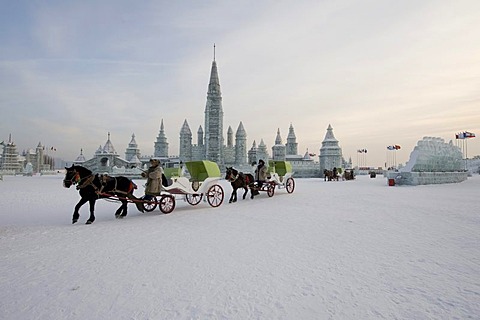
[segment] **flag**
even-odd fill
[[[464,133],[460,133],[455,135],[456,139],[465,139]]]
[[[465,139],[466,138],[474,138],[475,136],[475,134],[470,132],[465,132],[463,134]]]
[[[314,153],[309,153],[309,156],[313,157],[317,155]]]
[[[397,145],[393,146],[395,147],[395,150],[397,150],[401,149],[401,146]]]
[[[395,150],[395,146],[391,145],[393,146],[387,146],[387,149],[390,150]]]
[[[367,153],[367,149],[363,149],[363,152],[366,153]]]

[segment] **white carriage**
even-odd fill
[[[162,188],[161,195],[148,200],[143,201],[144,210],[148,212],[153,211],[158,205],[161,212],[166,214],[170,213],[175,209],[176,198],[183,198],[191,205],[196,205],[200,203],[204,197],[211,207],[218,207],[223,203],[224,195],[223,189],[218,183],[221,177],[221,173],[218,165],[214,162],[204,160],[200,161],[194,161],[186,162],[185,165],[191,178],[181,175],[179,170],[172,174],[168,172],[172,181],[171,185]]]
[[[293,173],[291,163],[288,161],[278,161],[270,160],[268,170],[269,177],[265,183],[263,183],[261,188],[255,188],[255,184],[253,189],[257,191],[265,191],[269,197],[273,196],[275,192],[275,188],[282,189],[286,189],[287,193],[292,193],[295,188],[295,182],[293,178]]]

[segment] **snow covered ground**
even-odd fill
[[[79,198],[77,190],[62,188],[62,176],[20,177],[5,176],[0,183],[0,319],[480,319],[480,177],[476,175],[459,184],[388,187],[385,178],[361,176],[354,181],[328,182],[318,179],[298,179],[294,194],[279,189],[271,199],[264,194],[254,200],[248,199],[214,208],[203,202],[195,207],[179,201],[173,213],[164,216],[158,209],[151,213],[140,213],[130,204],[128,217],[120,221],[113,218],[117,204],[102,200],[97,203],[97,219],[93,225],[83,225],[88,217],[88,206],[83,206],[79,223],[71,225],[73,208]],[[222,181],[227,197],[231,191],[230,185]]]

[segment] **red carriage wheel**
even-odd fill
[[[175,200],[174,196],[168,195],[162,195],[161,199],[160,200],[159,207],[160,211],[164,213],[164,214],[168,214],[172,212],[174,210],[175,206]]]
[[[196,205],[200,203],[202,199],[203,195],[201,194],[187,194],[186,197],[186,201],[191,205]]]
[[[268,197],[272,197],[274,195],[275,189],[275,184],[273,183],[269,183],[267,187],[267,193]]]
[[[148,200],[144,200],[142,201],[142,205],[144,209],[144,211],[149,212],[151,212],[157,207],[158,203],[156,197],[151,198],[153,199]]]
[[[292,193],[294,191],[295,187],[295,182],[293,178],[288,178],[286,182],[286,190],[288,193]]]
[[[207,196],[207,200],[209,204],[213,207],[217,207],[222,204],[224,197],[224,193],[223,188],[219,185],[213,185],[208,189]]]

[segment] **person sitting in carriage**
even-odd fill
[[[145,195],[142,199],[149,200],[156,196],[160,195],[162,186],[162,182],[163,170],[160,164],[160,160],[157,158],[150,158],[150,166],[146,172],[142,172],[142,177],[147,178],[147,182],[145,186]]]
[[[255,177],[256,189],[254,193],[252,194],[257,195],[259,194],[258,190],[261,189],[261,188],[263,184],[266,180],[267,179],[268,171],[267,166],[266,168],[265,163],[261,158],[258,163],[257,167],[255,171]]]

